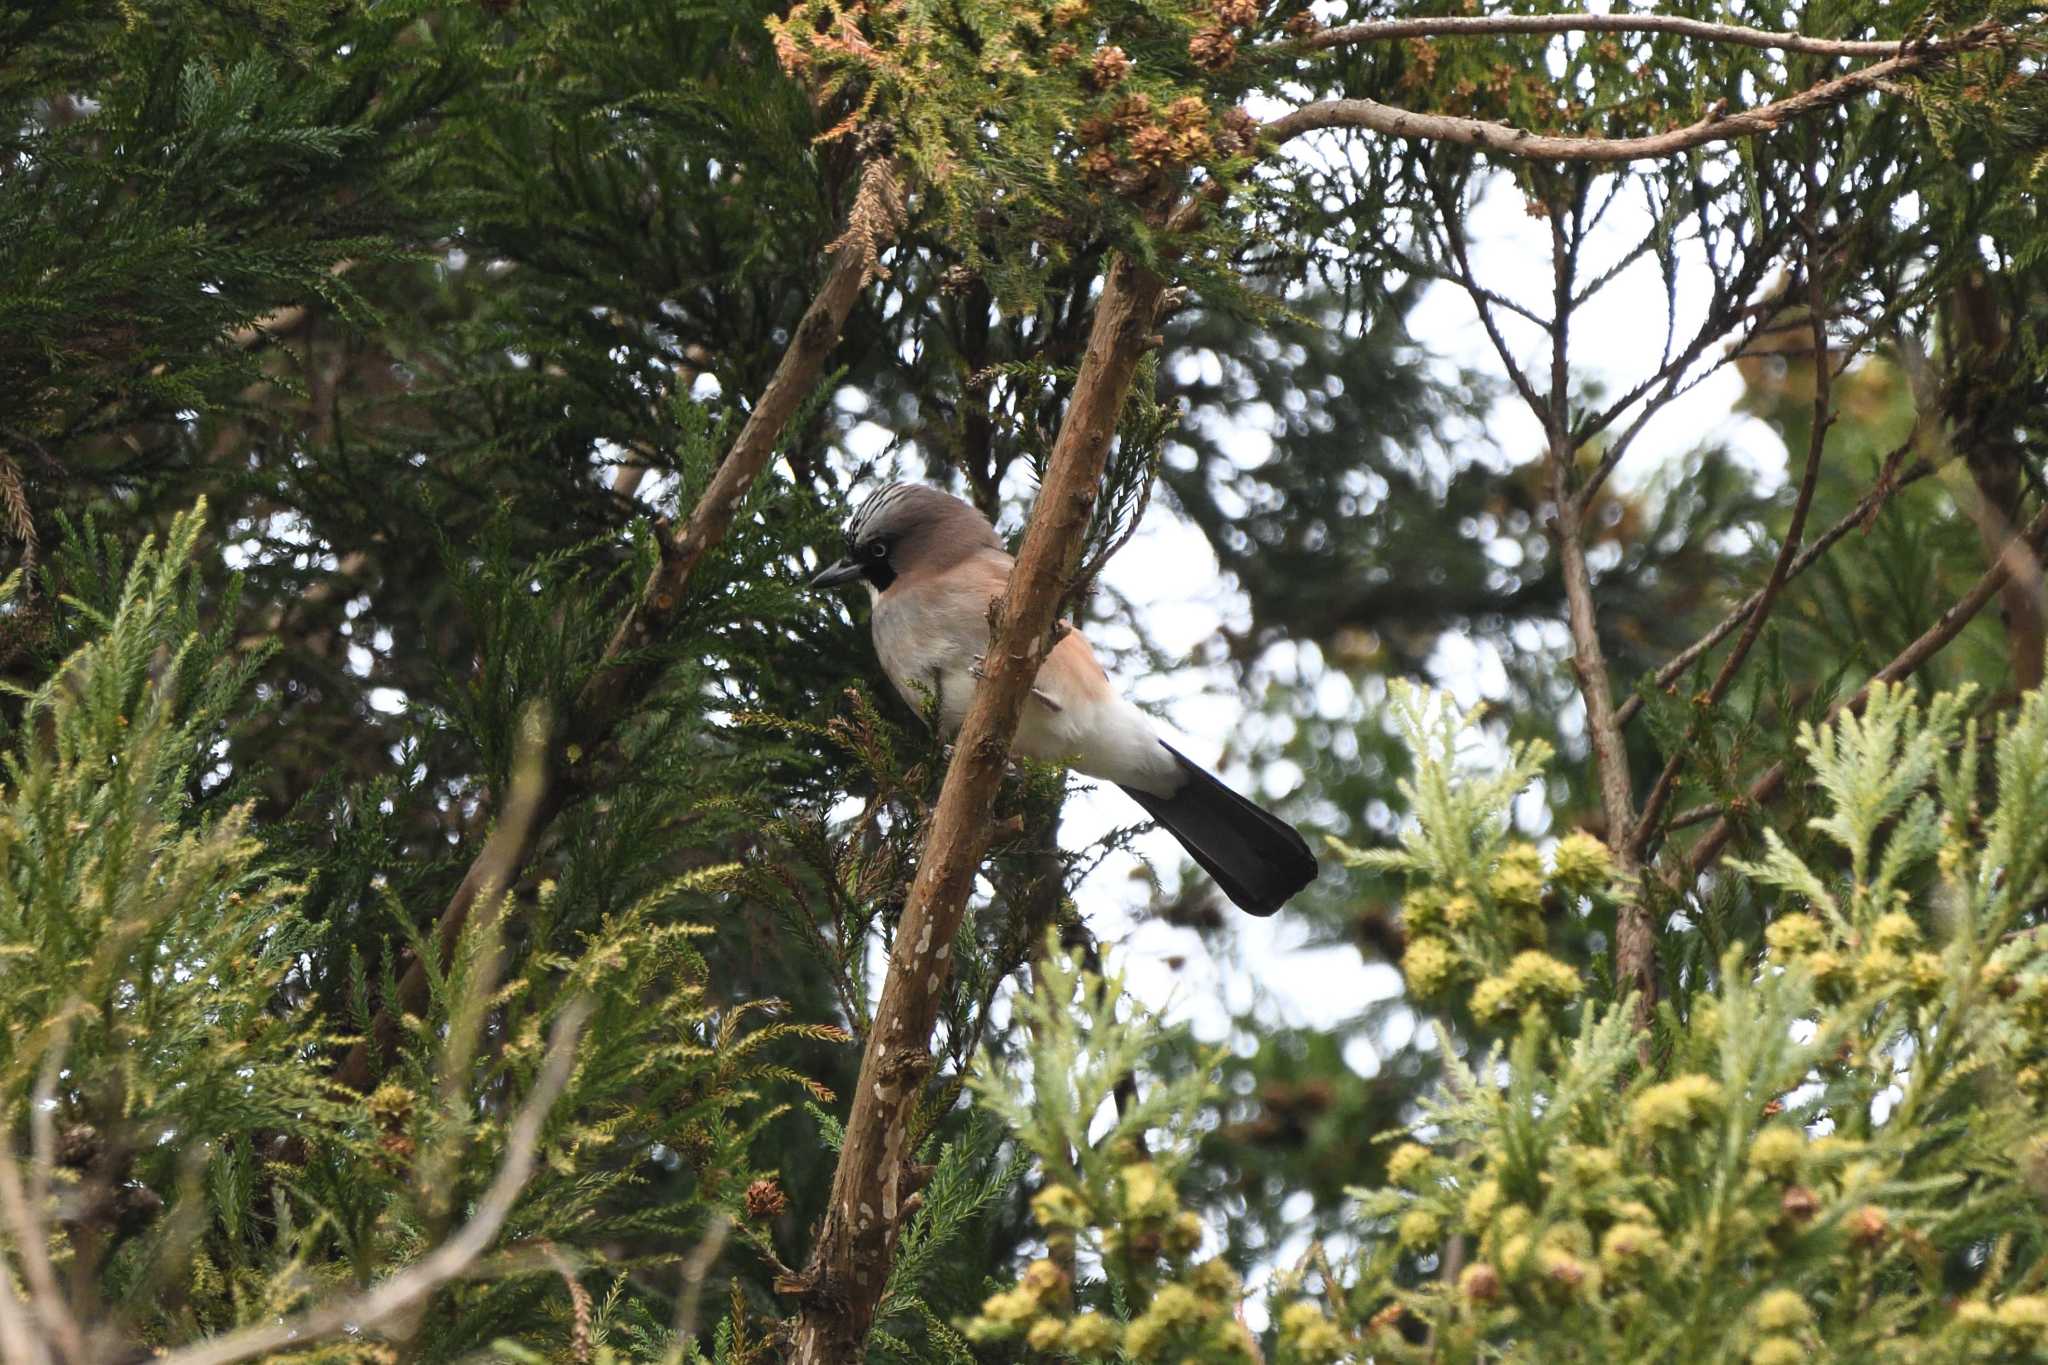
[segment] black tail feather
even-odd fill
[[[1236,792],[1167,745],[1188,779],[1174,796],[1162,798],[1127,786],[1122,789],[1174,836],[1234,904],[1254,916],[1268,916],[1317,877],[1318,865],[1306,842],[1293,827]]]

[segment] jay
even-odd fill
[[[1235,905],[1256,916],[1270,915],[1317,876],[1318,864],[1302,836],[1288,824],[1239,794],[1165,743],[1146,714],[1116,693],[1087,639],[1070,629],[1046,655],[1012,744],[1014,754],[1065,766],[1119,786],[1178,841]],[[922,485],[895,482],[876,491],[856,510],[846,529],[847,554],[811,579],[813,589],[864,583],[873,604],[871,632],[881,666],[892,684],[911,706],[922,711],[933,694],[941,733],[951,738],[964,722],[987,643],[989,603],[1003,594],[1014,562],[990,522],[961,498]]]

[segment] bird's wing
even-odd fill
[[[1109,680],[1086,637],[1077,629],[1070,628],[1049,653],[1036,678],[1034,692],[1044,701],[1060,710],[1111,700],[1113,694]]]
[[[1036,679],[1032,694],[1042,704],[1057,712],[1108,699],[1113,695],[1108,678],[1087,640],[1075,629],[1069,629],[1048,655]],[[1004,552],[992,549],[982,551],[945,572],[948,593],[952,598],[952,610],[965,613],[979,606],[978,622],[985,625],[989,606],[1006,591],[1014,560]],[[986,646],[985,639],[975,650],[979,654]]]

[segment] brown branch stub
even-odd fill
[[[930,1064],[930,1041],[951,969],[952,946],[989,836],[988,815],[1003,775],[1008,748],[1046,649],[1056,605],[1089,525],[1114,428],[1150,335],[1165,283],[1126,258],[1112,264],[1092,325],[1088,348],[1001,606],[1001,630],[984,661],[984,673],[961,729],[897,933],[880,1002],[867,1041],[829,1202],[806,1270],[794,1359],[801,1365],[834,1365],[859,1360],[882,1296],[905,1210],[899,1198],[911,1115]]]
[[[756,477],[766,468],[800,406],[814,389],[875,264],[876,254],[901,218],[902,196],[895,165],[879,160],[868,164],[846,231],[836,242],[826,279],[796,329],[773,375],[678,536],[660,529],[662,555],[608,644],[602,663],[579,693],[567,725],[556,727],[535,798],[507,813],[438,919],[434,942],[445,960],[486,890],[502,894],[528,863],[551,820],[579,794],[572,758],[595,753],[654,685],[663,665],[645,648],[660,638],[679,610],[695,570],[723,541]],[[428,987],[426,965],[415,960],[401,978],[397,1001],[386,1001],[373,1020],[371,1036],[352,1047],[336,1078],[355,1089],[367,1089],[378,1057],[390,1055],[399,1038],[399,1014],[424,1008]]]
[[[1755,109],[1715,114],[1666,133],[1626,138],[1573,137],[1541,134],[1506,124],[1457,116],[1417,112],[1361,98],[1323,100],[1300,107],[1265,124],[1262,133],[1276,144],[1319,129],[1354,128],[1406,139],[1457,143],[1500,154],[1535,160],[1616,164],[1668,157],[1694,148],[1768,134],[1791,120],[1842,104],[1897,77],[1913,74],[1957,52],[1989,46],[2008,36],[2003,28],[1981,24],[1940,46],[1915,47]]]

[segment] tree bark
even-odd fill
[[[992,623],[994,638],[956,745],[896,937],[881,998],[866,1044],[828,1206],[806,1272],[787,1288],[802,1298],[794,1358],[801,1365],[841,1365],[859,1360],[887,1281],[903,1217],[910,1117],[931,1069],[930,1041],[951,969],[952,946],[989,836],[989,811],[1002,779],[1010,742],[1050,640],[1056,608],[1088,528],[1116,422],[1151,334],[1164,282],[1129,259],[1119,258],[1109,271],[1078,376],[1014,570]]]
[[[1587,729],[1607,830],[1605,840],[1624,879],[1637,883],[1640,867],[1629,836],[1636,820],[1626,743],[1617,717],[1612,683],[1597,628],[1597,607],[1585,552],[1584,505],[1570,478],[1578,448],[1570,420],[1568,353],[1578,252],[1584,240],[1579,215],[1584,193],[1582,180],[1571,209],[1552,208],[1553,306],[1550,389],[1537,414],[1546,426],[1546,455],[1555,512],[1554,532],[1566,597],[1568,630],[1573,643],[1572,668],[1586,709]],[[1634,886],[1618,910],[1615,947],[1617,980],[1636,991],[1636,1022],[1646,1027],[1653,1009],[1656,991],[1656,934],[1639,884]]]

